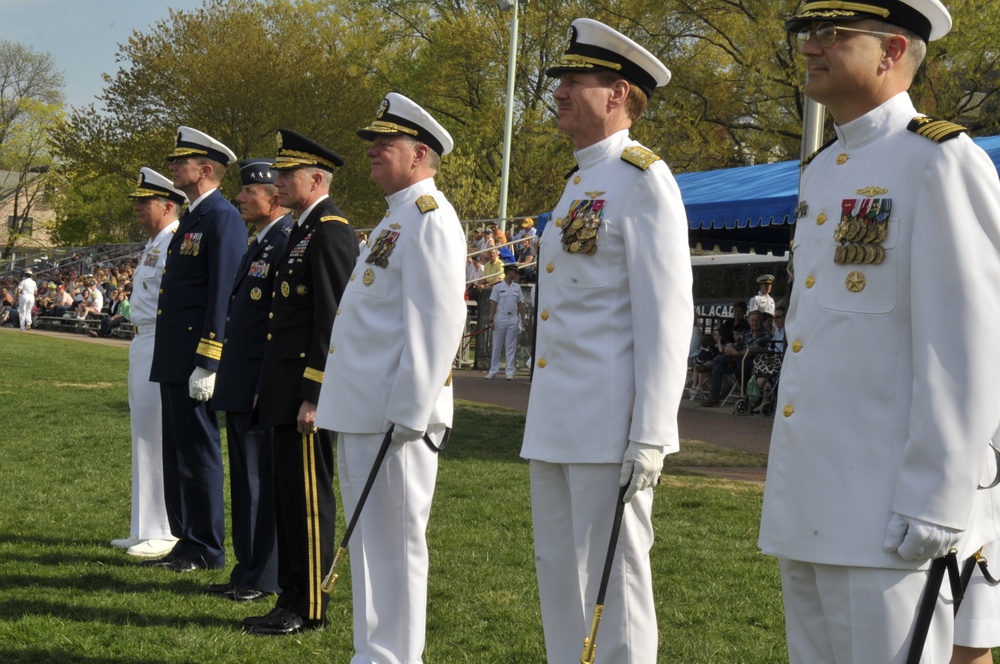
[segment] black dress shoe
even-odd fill
[[[178,558],[172,553],[171,553],[161,558],[141,561],[139,565],[142,567],[165,567],[174,562]]]
[[[184,573],[207,569],[206,563],[200,559],[195,560],[182,558],[178,558],[162,566],[165,569],[177,573]]]
[[[220,596],[224,596],[232,590],[234,586],[229,582],[224,583],[219,583],[209,584],[206,589],[206,593],[210,595]]]
[[[304,631],[322,628],[326,626],[326,620],[307,620],[280,607],[275,607],[271,612],[259,618],[248,618],[241,621],[241,628],[246,633],[259,636],[286,635],[296,634]]]
[[[222,597],[237,602],[249,602],[263,600],[275,594],[273,593],[236,585],[234,585],[227,592],[219,594]]]

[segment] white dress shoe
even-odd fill
[[[143,540],[137,537],[131,537],[129,538],[112,540],[109,544],[113,547],[121,549],[127,549],[143,541]]]
[[[126,554],[139,557],[158,557],[169,553],[174,547],[177,542],[177,539],[146,539],[139,542],[127,549]]]

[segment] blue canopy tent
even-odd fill
[[[798,191],[799,161],[785,161],[776,163],[676,175],[688,217],[691,245],[701,244],[703,249],[710,250],[717,245],[724,253],[736,249],[743,252],[753,249],[758,253],[771,252],[779,256],[787,250],[791,237]],[[973,139],[989,156],[1000,171],[1000,135]]]

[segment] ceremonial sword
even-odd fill
[[[591,626],[589,636],[585,638],[580,660],[581,664],[593,664],[596,652],[596,636],[602,616],[607,588],[610,576],[624,511],[624,498],[628,485],[620,488],[617,500],[609,544],[599,588]]]

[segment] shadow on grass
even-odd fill
[[[20,650],[6,649],[0,649],[0,661],[9,664],[34,664],[43,663],[74,664],[165,664],[173,660],[159,659],[109,658],[105,656],[97,658],[80,656],[70,651],[57,649],[49,650],[27,649]]]
[[[65,575],[47,576],[25,574],[5,575],[0,578],[0,591],[28,588],[49,588],[59,591],[97,591],[112,590],[119,593],[143,593],[161,591],[168,591],[177,594],[206,595],[207,581],[198,581],[187,578],[179,578],[176,574],[159,570],[149,570],[150,578],[139,581],[131,581],[112,574],[104,573],[88,573],[80,574],[73,572]],[[163,576],[170,573],[171,577]]]
[[[134,627],[167,627],[181,629],[191,626],[238,630],[237,623],[231,617],[202,615],[185,617],[176,613],[142,613],[132,610],[103,607],[81,606],[77,598],[69,599],[65,602],[52,601],[41,599],[10,599],[0,601],[0,615],[24,618],[32,616],[49,617],[57,617],[61,622],[94,623]],[[6,662],[11,661],[0,657],[0,661]]]

